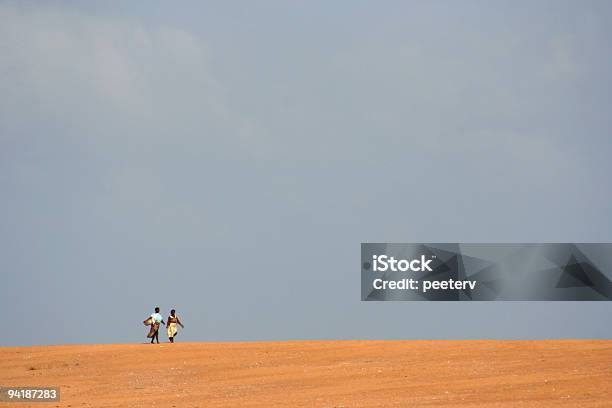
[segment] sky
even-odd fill
[[[0,306],[6,328],[0,346],[77,343],[124,343],[145,341],[146,328],[140,323],[159,305],[164,315],[174,307],[186,326],[179,341],[243,341],[309,339],[453,339],[612,338],[612,311],[610,302],[360,302],[360,242],[612,242],[612,155],[612,5],[606,1],[386,1],[138,2],[0,2]]]

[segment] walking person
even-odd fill
[[[170,315],[167,320],[167,333],[170,343],[174,343],[174,336],[175,338],[178,332],[177,325],[180,325],[182,329],[184,326],[177,315],[175,309],[171,309]]]
[[[152,345],[156,339],[157,343],[159,345],[159,332],[160,324],[167,324],[163,321],[163,317],[160,313],[160,308],[156,306],[155,311],[148,319],[143,322],[145,325],[150,323],[150,330],[146,338],[151,338],[151,343]]]

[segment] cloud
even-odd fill
[[[131,221],[134,229],[147,230],[158,236],[169,236],[197,230],[208,222],[200,200],[184,200],[168,192],[184,178],[199,177],[189,173],[180,163],[209,159],[226,146],[223,136],[233,135],[240,129],[240,121],[229,116],[220,85],[212,73],[206,42],[199,36],[177,27],[145,25],[134,19],[111,16],[98,16],[59,8],[3,3],[0,7],[0,156],[0,185],[9,197],[1,207],[6,213],[21,208],[25,200],[36,200],[49,213],[69,216],[56,229],[72,224],[76,231],[90,224],[91,217],[112,218]],[[26,223],[35,223],[35,214],[29,213]],[[119,229],[121,221],[114,221]],[[41,214],[40,207],[34,213]]]
[[[488,139],[503,139],[516,146],[498,151],[499,155],[524,152],[529,159],[528,144],[555,144],[561,129],[549,119],[558,111],[567,109],[571,91],[578,65],[571,42],[551,35],[532,39],[529,32],[522,33],[493,30],[490,37],[466,28],[456,39],[439,36],[420,41],[438,28],[421,27],[421,36],[391,33],[380,27],[371,27],[368,42],[361,39],[337,41],[297,50],[291,40],[274,39],[275,54],[235,52],[254,56],[238,61],[240,78],[212,68],[228,66],[226,60],[211,64],[215,56],[202,35],[181,28],[144,23],[134,18],[94,15],[62,8],[32,7],[6,3],[0,6],[0,33],[2,40],[0,116],[4,129],[2,138],[39,132],[40,127],[49,129],[49,137],[92,144],[91,149],[108,149],[143,159],[175,152],[242,159],[290,161],[368,161],[373,151],[422,149],[432,156],[488,143]],[[566,160],[543,153],[533,165],[543,160]],[[217,39],[216,50],[232,46],[231,42]]]
[[[103,17],[61,9],[23,6],[5,2],[0,8],[1,65],[2,69],[0,108],[3,126],[3,138],[36,132],[39,125],[50,129],[59,128],[58,133],[47,137],[101,138],[111,143],[167,139],[193,132],[194,127],[223,121],[226,113],[219,87],[211,72],[206,44],[201,38],[178,28],[161,26],[146,26],[133,19],[107,16]]]

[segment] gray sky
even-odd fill
[[[0,305],[6,329],[0,345],[144,341],[145,329],[141,323],[155,305],[177,309],[187,327],[180,335],[183,341],[232,341],[301,339],[490,338],[612,338],[612,316],[609,302],[500,302],[496,303],[360,302],[360,242],[612,242],[611,132],[612,128],[612,5],[606,1],[473,2],[469,1],[399,2],[210,2],[176,3],[1,2],[0,11]]]

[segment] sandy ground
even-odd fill
[[[474,407],[612,407],[612,341],[599,341],[329,341],[250,343],[199,343],[60,346],[0,348],[0,386],[61,386],[61,402],[29,404],[35,407],[245,407],[254,406],[365,407],[370,406],[403,407],[419,406],[432,407],[451,406]],[[4,406],[28,406],[23,403],[11,403]]]

